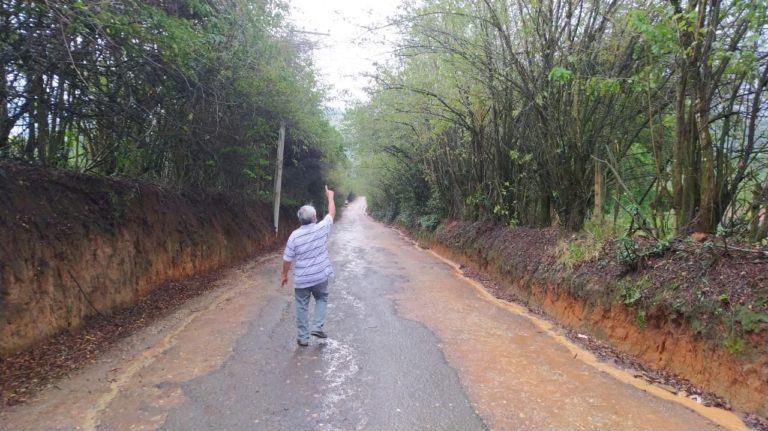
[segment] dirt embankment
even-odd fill
[[[441,226],[426,240],[434,251],[493,277],[502,285],[501,297],[514,298],[544,312],[570,328],[604,340],[619,350],[637,356],[646,366],[671,372],[725,398],[737,409],[768,417],[768,260],[751,255],[717,254],[692,247],[689,253],[679,251],[645,261],[639,270],[631,272],[617,262],[614,244],[607,243],[597,256],[582,261],[571,267],[562,263],[558,251],[569,238],[556,229],[510,229],[478,223],[452,222]]]
[[[258,252],[277,248],[295,225],[293,217],[283,217],[280,234],[276,236],[273,229],[271,209],[266,205],[225,196],[168,190],[140,181],[95,177],[63,171],[41,169],[2,162],[0,166],[0,358],[28,347],[62,330],[78,328],[87,316],[128,307],[166,282],[185,278],[242,260]]]

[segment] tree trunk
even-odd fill
[[[5,65],[0,64],[0,157],[7,151],[9,144],[9,135],[10,131],[8,115],[8,98],[6,70]]]
[[[756,184],[753,193],[753,221],[754,230],[753,241],[758,242],[768,238],[768,178],[766,178],[763,184]]]
[[[762,198],[763,196],[763,191],[761,185],[756,183],[752,192],[752,202],[750,208],[750,237],[755,241],[759,241],[758,237],[758,233],[760,229],[761,221],[760,217],[763,206]]]
[[[700,70],[701,46],[696,36],[702,27],[703,8],[706,6],[697,0],[688,1],[685,12],[697,12],[696,21],[689,21],[689,14],[683,12],[679,0],[670,0],[676,12],[676,22],[682,29],[679,33],[679,43],[682,53],[677,57],[676,65],[680,77],[677,85],[675,105],[676,125],[676,140],[673,153],[673,205],[675,209],[677,230],[680,234],[692,227],[700,229],[702,216],[706,225],[711,224],[714,195],[710,195],[714,187],[714,179],[712,171],[714,167],[714,157],[707,123],[703,123],[704,127],[698,127],[702,121],[708,120],[708,105],[705,91],[707,83],[703,81]],[[705,212],[698,211],[703,200],[707,208]],[[701,193],[701,186],[707,188],[706,193]],[[696,219],[700,219],[694,226],[690,226]],[[710,171],[702,174],[702,169]]]
[[[685,194],[684,181],[684,175],[689,174],[689,169],[687,165],[688,141],[686,114],[686,97],[687,75],[684,65],[680,70],[681,75],[677,84],[675,104],[676,126],[676,131],[675,142],[673,149],[672,186],[673,201],[676,217],[676,225],[680,228],[687,222],[684,198]]]
[[[53,166],[67,167],[68,155],[64,145],[65,141],[64,107],[65,105],[65,84],[59,83],[56,87],[50,87],[52,104],[49,117],[51,121],[48,142],[48,148],[47,153]]]
[[[695,217],[696,222],[695,226],[697,231],[710,233],[714,232],[719,221],[715,216],[715,200],[717,192],[715,180],[715,158],[711,135],[709,128],[709,106],[707,96],[699,94],[696,103],[696,125],[698,134],[699,152],[700,156],[699,173],[700,180],[699,189],[699,206],[697,215]]]
[[[768,236],[768,205],[764,205],[759,216],[761,219],[760,226],[757,231],[755,238],[754,237],[755,242],[759,242],[765,240]]]
[[[281,195],[282,182],[283,164],[285,141],[285,132],[286,126],[285,121],[281,119],[280,121],[277,153],[275,182],[274,187],[274,222],[275,234],[278,235],[279,221],[279,214]]]
[[[593,222],[597,224],[602,224],[604,220],[604,205],[605,179],[603,169],[601,162],[596,161],[593,163],[594,167],[594,202],[592,218]]]
[[[622,192],[617,179],[615,179],[613,205],[613,229],[616,230],[619,216],[621,209],[621,203],[620,205],[621,200]],[[617,166],[615,170],[619,171],[621,170],[621,166]]]
[[[540,199],[537,199],[538,205],[537,204],[538,214],[536,218],[536,222],[534,225],[542,227],[549,227],[552,223],[551,195],[546,191],[544,191]]]
[[[35,101],[35,113],[34,120],[36,128],[36,138],[33,144],[37,151],[37,159],[42,165],[47,165],[47,155],[46,151],[49,137],[48,112],[48,106],[43,75],[39,74],[34,80],[33,85],[33,93]]]
[[[587,209],[586,203],[579,195],[572,197],[571,205],[568,207],[564,216],[567,217],[566,222],[566,229],[573,232],[577,232],[583,228]]]

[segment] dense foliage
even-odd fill
[[[558,224],[577,231],[591,218],[601,224],[610,213],[632,231],[640,228],[659,238],[678,233],[738,229],[755,241],[768,236],[768,223],[764,216],[768,202],[766,96],[768,81],[767,1],[763,0],[537,0],[426,0],[413,3],[396,22],[403,35],[396,48],[396,62],[380,67],[371,101],[351,111],[346,119],[361,171],[371,180],[371,209],[380,216],[412,225],[433,226],[443,217],[494,221],[512,225],[543,226]]]
[[[46,1],[2,0],[0,23],[0,157],[99,174],[134,176],[177,186],[245,193],[264,198],[271,195],[279,121],[287,123],[285,190],[291,200],[305,199],[321,192],[323,170],[343,156],[340,135],[327,123],[307,51],[309,46],[284,20],[287,6],[278,0],[129,0],[109,1],[53,0]]]

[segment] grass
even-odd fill
[[[646,310],[642,309],[638,309],[635,318],[635,324],[641,329],[645,329],[647,325],[647,314]]]
[[[725,339],[724,346],[731,354],[738,355],[744,352],[746,346],[744,341],[741,337],[734,335],[730,335]]]
[[[741,305],[736,310],[736,319],[740,324],[744,331],[749,332],[754,331],[759,328],[760,323],[768,323],[768,313],[752,311],[749,307]]]
[[[573,269],[577,264],[590,261],[598,257],[606,241],[614,237],[613,229],[609,223],[598,224],[588,221],[585,225],[583,230],[568,239],[563,239],[559,241],[556,247],[556,254],[558,263],[569,269]]]
[[[637,280],[631,278],[623,280],[619,283],[621,296],[625,305],[630,306],[636,305],[641,299],[644,293],[651,285],[651,280],[647,275]]]

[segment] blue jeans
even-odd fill
[[[308,288],[294,289],[296,306],[296,318],[298,333],[298,339],[304,341],[309,340],[308,317],[308,312],[310,296],[314,296],[315,300],[314,323],[314,331],[323,331],[326,314],[328,291],[327,293],[328,280]]]

